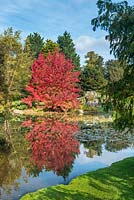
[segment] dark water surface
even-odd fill
[[[32,120],[28,120],[22,123],[12,123],[11,127],[10,138],[12,146],[12,149],[4,151],[0,150],[0,200],[18,200],[23,195],[28,192],[31,192],[44,187],[59,184],[67,184],[74,178],[81,174],[101,168],[106,167],[117,161],[121,160],[128,157],[134,156],[134,142],[133,134],[124,134],[116,133],[111,129],[105,126],[91,125],[91,123],[84,122],[81,130],[77,123],[65,122],[60,120],[42,119],[36,119]]]

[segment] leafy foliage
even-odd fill
[[[105,75],[108,81],[112,82],[116,82],[123,78],[124,73],[125,65],[117,60],[108,60],[105,64],[105,70],[106,68]]]
[[[59,46],[56,42],[54,42],[51,40],[46,40],[43,47],[42,46],[42,50],[41,50],[45,57],[49,54],[48,53],[49,51],[52,55],[55,51],[60,51]]]
[[[107,30],[108,34],[105,39],[109,40],[110,44],[111,53],[113,52],[116,58],[123,63],[126,63],[126,66],[124,70],[124,76],[119,81],[112,83],[106,88],[107,94],[106,102],[108,107],[112,105],[116,112],[116,116],[115,121],[117,126],[116,127],[121,129],[125,129],[127,127],[133,127],[134,123],[134,86],[133,82],[134,78],[134,25],[134,6],[129,6],[126,1],[118,3],[114,3],[110,0],[98,0],[97,4],[98,8],[98,17],[93,19],[91,23],[92,23],[94,31],[99,27],[103,30]]]
[[[120,60],[124,60],[126,63],[126,61],[131,64],[134,64],[134,14],[134,7],[128,5],[127,1],[120,2],[118,3],[114,3],[113,4],[111,0],[98,0],[97,4],[98,10],[98,17],[94,18],[91,23],[92,23],[94,31],[95,29],[99,27],[103,30],[107,31],[108,33],[109,34],[105,37],[110,43],[110,48],[112,53]]]
[[[64,36],[58,36],[58,38],[57,42],[61,51],[62,52],[64,53],[67,59],[72,59],[73,64],[75,65],[75,69],[76,71],[80,71],[80,59],[79,55],[77,55],[76,51],[75,46],[71,37],[70,32],[69,34],[66,30],[63,35]]]
[[[79,72],[73,72],[74,66],[69,60],[66,60],[64,54],[60,53],[56,51],[53,55],[49,53],[48,52],[48,57],[44,58],[43,54],[40,54],[37,60],[33,63],[32,68],[32,78],[30,82],[26,88],[27,91],[31,93],[28,97],[23,99],[23,103],[24,102],[30,106],[32,106],[32,102],[44,102],[44,108],[48,108],[52,110],[61,110],[66,111],[72,108],[76,108],[77,107],[79,103],[77,99],[79,90],[76,85],[79,81],[78,76],[79,76]]]
[[[129,126],[129,128],[133,127],[133,93],[134,89],[133,85],[130,85],[130,80],[132,79],[133,75],[131,69],[130,70],[129,75],[127,71],[127,74],[126,71],[128,66],[124,63],[117,60],[110,60],[106,62],[107,73],[108,83],[105,89],[104,95],[106,95],[104,108],[109,109],[113,109],[116,111],[115,114],[115,122],[116,128],[125,129],[125,127]]]
[[[10,102],[14,99],[21,96],[21,92],[22,90],[26,85],[30,77],[30,72],[31,60],[28,55],[28,54],[24,52],[20,41],[20,33],[19,31],[13,32],[13,28],[9,28],[1,35],[0,36],[0,53],[1,57],[0,62],[0,86],[1,84],[0,91],[0,101],[3,106],[9,106],[9,102]]]
[[[13,101],[12,103],[12,107],[13,109],[24,110],[28,108],[29,107],[20,100],[16,100],[18,101]]]
[[[106,88],[106,96],[105,103],[106,103],[105,107],[106,107],[109,109],[114,109],[115,113],[115,124],[116,128],[122,129],[129,128],[133,128],[134,122],[134,85],[131,85],[130,79],[131,81],[133,77],[133,74],[131,70],[130,71],[128,75],[128,73],[124,75],[123,79],[118,80],[120,81],[114,82],[109,82],[109,83]]]

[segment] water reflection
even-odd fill
[[[88,141],[83,143],[86,150],[85,152],[87,157],[93,158],[95,155],[100,156],[102,155],[102,144],[105,142],[101,139],[97,139],[99,140],[94,140]]]
[[[45,167],[46,170],[49,171],[53,170],[58,176],[62,176],[65,178],[68,176],[72,168],[74,160],[79,153],[79,142],[75,139],[74,138],[74,134],[79,130],[78,125],[67,122],[62,122],[58,120],[56,120],[48,119],[44,121],[43,119],[37,119],[36,121],[32,122],[32,120],[25,121],[22,125],[30,128],[30,130],[26,135],[26,139],[29,141],[32,152],[31,153],[31,161],[36,165],[38,170],[40,171]]]
[[[105,151],[106,150],[110,152],[117,152],[123,149],[126,149],[134,146],[134,135],[133,131],[129,132],[130,131],[124,132],[120,132],[112,128],[112,126],[108,123],[109,124],[104,123],[92,124],[93,123],[85,125],[83,126],[82,124],[81,132],[78,133],[76,137],[77,139],[78,140],[83,143],[86,150],[85,153],[87,156],[88,157],[92,158],[97,155],[97,156],[101,156],[103,152],[103,148],[105,147]]]
[[[30,162],[29,161],[29,154],[27,150],[28,149],[28,145],[20,128],[20,123],[14,123],[10,118],[6,118],[1,122],[0,127],[0,194],[4,192],[5,193],[10,196],[10,195],[14,190],[18,190],[20,183],[16,180],[18,179],[22,176],[23,179],[26,180],[26,177],[23,177],[21,173],[22,172],[22,168],[25,167],[27,171],[27,175],[29,173],[31,166]],[[6,199],[10,199],[10,197],[6,197]],[[3,200],[3,196],[2,199]]]
[[[21,120],[15,121],[15,119],[6,119],[6,124],[4,119],[0,126],[0,194],[8,194],[10,200],[10,194],[14,191],[20,190],[20,183],[19,178],[27,183],[30,177],[37,177],[44,168],[46,172],[47,171],[53,171],[56,175],[64,177],[64,180],[69,174],[73,166],[73,163],[77,155],[80,153],[79,148],[80,143],[74,138],[75,133],[79,130],[78,125],[74,123],[59,121],[61,120],[43,119],[34,119],[34,121],[30,120],[24,121],[22,124]],[[25,173],[22,173],[24,169]],[[2,199],[4,198],[2,195]]]
[[[13,118],[6,119],[6,125],[4,121],[0,124],[0,199],[5,200],[18,200],[19,196],[27,192],[30,192],[40,188],[56,184],[65,184],[75,177],[86,172],[98,169],[98,168],[105,167],[109,164],[123,158],[134,155],[134,149],[130,148],[130,147],[134,146],[134,142],[133,133],[117,133],[107,126],[99,123],[95,124],[86,123],[86,126],[79,125],[75,123],[64,120],[54,119],[35,118],[28,120],[16,118],[17,120]],[[81,127],[81,132],[79,128],[79,127]],[[121,149],[126,149],[125,151]]]
[[[0,153],[0,188],[1,188],[8,194],[10,194],[11,190],[17,190],[19,187],[19,183],[17,183],[16,179],[20,177],[21,175],[21,170],[22,166],[20,164],[18,159],[16,163],[16,161],[17,160],[12,157],[11,158],[11,154],[4,154]]]

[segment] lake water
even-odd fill
[[[11,143],[13,144],[12,149],[6,152],[0,151],[0,200],[18,200],[23,195],[28,192],[32,192],[38,189],[58,184],[67,184],[74,178],[81,174],[101,168],[108,167],[113,163],[128,157],[134,156],[134,145],[133,134],[128,134],[122,135],[118,134],[107,127],[107,132],[105,126],[95,125],[92,126],[91,121],[86,126],[81,125],[82,129],[81,131],[77,123],[66,122],[59,120],[45,119],[36,119],[14,124],[12,122],[10,135]]]

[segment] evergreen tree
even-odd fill
[[[80,59],[79,55],[77,55],[76,51],[75,46],[71,37],[70,32],[69,34],[66,30],[63,35],[64,36],[58,36],[58,38],[57,42],[59,46],[60,50],[60,51],[64,53],[67,59],[72,59],[72,61],[75,66],[75,70],[81,71],[80,70]]]
[[[90,53],[89,51],[85,57],[86,59],[85,63],[87,64],[83,67],[83,69],[81,73],[81,86],[84,91],[99,90],[106,85],[106,81],[104,77],[103,70],[103,58],[94,52],[92,50]]]
[[[37,58],[43,47],[44,43],[44,38],[41,37],[39,33],[34,32],[34,33],[27,36],[25,43],[25,51],[29,53],[30,53],[30,56],[31,54],[33,58]]]

